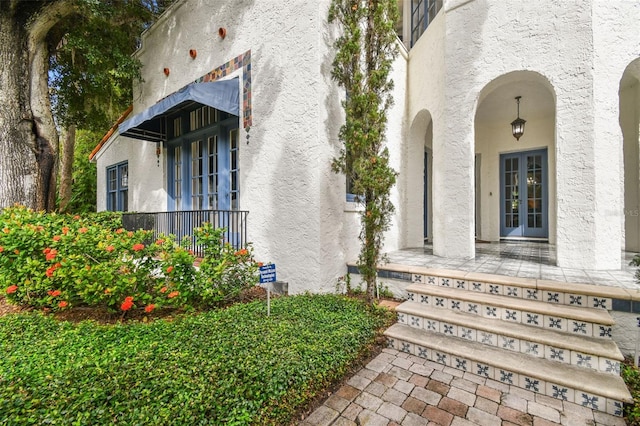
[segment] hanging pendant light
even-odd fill
[[[526,120],[520,118],[519,113],[519,108],[521,96],[516,96],[515,98],[517,102],[517,118],[511,122],[513,136],[519,141],[519,138],[523,136]]]

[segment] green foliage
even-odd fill
[[[377,265],[382,259],[381,252],[384,232],[388,229],[394,208],[390,200],[390,192],[396,180],[396,172],[389,166],[389,153],[384,144],[388,110],[392,104],[391,92],[393,85],[390,75],[393,61],[397,53],[396,36],[394,25],[398,17],[397,2],[393,0],[356,1],[352,0],[332,0],[328,20],[340,24],[341,34],[335,43],[336,55],[333,64],[332,76],[348,93],[343,105],[347,122],[340,129],[339,137],[344,145],[339,157],[333,160],[333,171],[344,173],[351,182],[353,192],[361,195],[359,200],[365,207],[361,216],[362,225],[360,239],[362,243],[358,266],[367,286],[367,298],[372,301],[376,283]]]
[[[82,217],[34,212],[22,206],[3,210],[0,216],[0,286],[10,302],[24,306],[52,309],[67,309],[73,306],[102,307],[125,314],[129,311],[144,308],[147,312],[164,307],[210,307],[229,302],[237,297],[239,293],[257,282],[257,265],[253,260],[250,246],[236,253],[218,237],[201,241],[207,253],[202,263],[207,266],[198,270],[194,267],[195,255],[176,243],[171,236],[158,238],[154,243],[150,231],[125,231],[121,226],[121,215],[114,213],[98,213]],[[224,230],[214,230],[209,223],[197,231],[221,237]],[[221,256],[211,256],[212,252],[220,252]]]
[[[627,420],[627,425],[636,426],[640,425],[640,373],[636,367],[634,366],[632,362],[626,362],[621,364],[621,375],[627,386],[631,394],[634,401],[634,404],[625,405],[624,414]]]
[[[273,299],[269,318],[264,302],[235,305],[227,309],[180,317],[173,320],[103,326],[88,321],[75,325],[35,313],[11,315],[0,319],[0,411],[6,424],[82,424],[207,425],[290,424],[296,411],[304,407],[326,387],[342,377],[368,344],[372,343],[378,330],[392,321],[388,311],[371,308],[358,301],[335,295],[305,296]]]
[[[87,213],[96,211],[97,187],[97,177],[96,164],[89,162],[88,158],[91,152],[101,139],[103,133],[83,130],[76,131],[76,141],[73,164],[72,187],[72,196],[67,209],[71,213]]]

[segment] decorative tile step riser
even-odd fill
[[[404,313],[398,311],[398,323],[412,327],[467,340],[527,355],[573,365],[616,375],[620,375],[620,362],[608,358],[543,344],[534,341],[521,338],[516,338],[460,325]]]
[[[623,406],[622,402],[600,396],[577,389],[573,389],[550,382],[546,382],[534,377],[516,373],[488,364],[461,357],[420,345],[398,339],[387,337],[388,346],[397,350],[485,378],[495,380],[507,385],[513,385],[537,393],[558,399],[573,402],[591,409],[605,412],[617,416],[623,416]]]
[[[407,292],[407,300],[420,303],[426,306],[442,309],[447,309],[481,316],[487,318],[498,319],[531,326],[561,331],[583,336],[611,338],[612,326],[594,323],[567,318],[561,316],[543,315],[539,313],[523,311],[485,304],[476,303],[465,300],[459,300],[431,295]]]
[[[592,296],[582,294],[566,293],[558,291],[553,291],[522,287],[515,285],[507,285],[445,277],[413,274],[413,283],[446,287],[466,291],[470,291],[495,295],[502,295],[521,299],[541,301],[563,305],[595,308],[611,310],[613,303],[612,298]]]

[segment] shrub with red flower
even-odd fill
[[[81,227],[83,228],[79,228],[78,231],[81,234],[83,234],[88,232],[88,229],[85,227]]]
[[[67,235],[69,231],[69,227],[66,227],[66,226],[62,228],[62,233],[65,235]]]
[[[135,251],[140,251],[144,249],[145,247],[145,245],[140,243],[136,244],[134,244],[132,248],[134,252]]]
[[[170,266],[166,269],[166,273],[169,274],[174,270],[174,267],[172,266]]]
[[[56,234],[53,238],[53,241],[57,241],[56,242],[61,240],[61,236],[57,235]]]
[[[147,313],[151,313],[155,308],[155,305],[153,304],[149,304],[149,305],[145,307],[144,311]]]
[[[109,246],[106,246],[105,250],[110,253],[114,251],[115,249],[116,248],[112,245],[107,245]]]
[[[235,253],[236,256],[246,256],[248,254],[248,250],[246,249],[242,249],[236,252]]]
[[[56,249],[46,248],[44,251],[46,260],[49,261],[55,259],[55,258],[58,253]]]
[[[0,252],[1,254],[4,250],[4,247],[0,246]]]
[[[160,290],[161,293],[166,293],[168,289],[166,288],[168,287],[162,287]]]
[[[61,301],[58,303],[58,307],[60,308],[64,308],[68,306],[68,302],[66,301]]]
[[[9,294],[15,293],[17,291],[18,287],[17,285],[11,285],[6,289],[6,293]]]
[[[177,291],[173,291],[169,293],[167,297],[170,299],[177,297],[180,293]]]
[[[47,277],[52,277],[54,273],[57,269],[61,267],[61,264],[58,262],[47,269],[45,273]]]
[[[49,290],[47,293],[52,297],[56,297],[60,295],[61,293],[61,291],[59,290]]]

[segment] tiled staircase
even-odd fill
[[[632,399],[620,375],[620,363],[624,358],[610,335],[614,322],[608,311],[614,300],[608,292],[612,288],[474,273],[395,266],[390,267],[392,278],[410,277],[412,282],[406,288],[406,301],[397,307],[398,322],[385,332],[390,346],[398,350],[480,376],[615,415],[622,415],[623,403]]]

